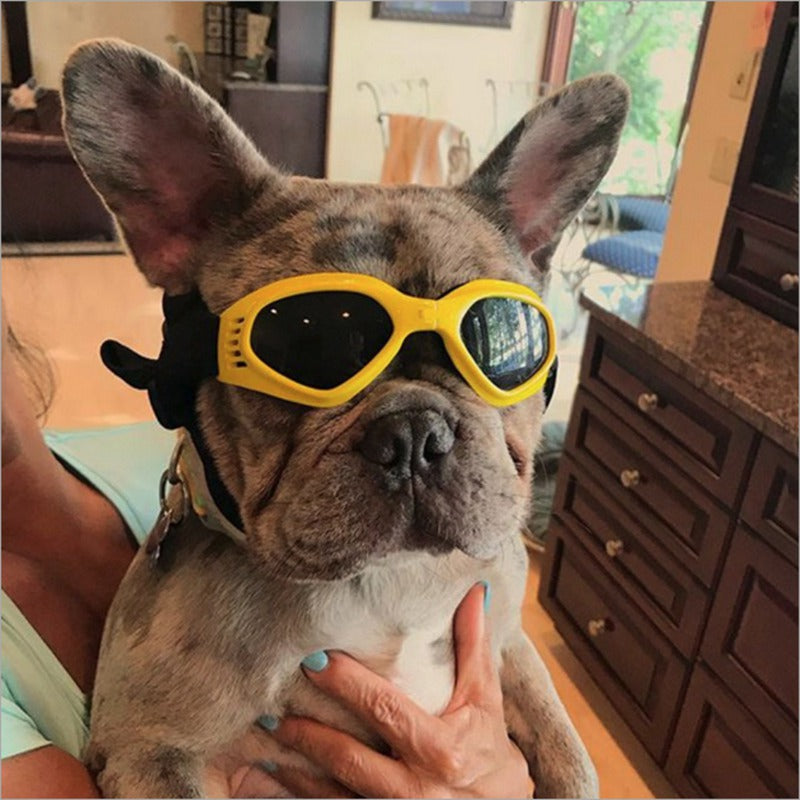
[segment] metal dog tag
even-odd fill
[[[151,566],[155,566],[159,558],[161,549],[161,545],[173,523],[171,508],[163,508],[156,522],[145,543],[145,552],[150,558]]]

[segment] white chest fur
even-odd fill
[[[390,680],[430,713],[440,714],[449,702],[454,684],[453,619],[457,606],[478,578],[497,579],[496,565],[486,565],[486,574],[476,578],[476,562],[459,554],[445,561],[438,558],[433,571],[425,556],[417,554],[402,566],[394,564],[391,570],[377,568],[364,575],[357,582],[322,589],[314,605],[317,609],[313,649],[337,649],[345,651],[374,671]]]
[[[430,713],[439,714],[446,708],[452,694],[455,673],[450,632],[451,625],[415,629],[407,634],[374,643],[385,652],[376,657],[375,651],[359,653],[357,647],[352,654],[368,666],[383,675],[409,696],[419,705]]]

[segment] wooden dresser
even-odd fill
[[[707,283],[654,284],[638,308],[621,317],[589,299],[583,301],[591,313],[580,378],[560,468],[539,598],[563,636],[680,793],[689,796],[735,797],[798,796],[798,643],[797,334]]]

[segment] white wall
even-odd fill
[[[172,34],[185,41],[197,52],[203,51],[203,2],[65,2],[47,1],[27,3],[27,13],[33,70],[39,84],[51,88],[59,87],[61,70],[68,54],[79,43],[90,38],[111,36],[121,38],[143,47],[175,64],[172,47],[166,40],[167,35]]]
[[[391,82],[424,77],[430,82],[430,116],[447,120],[464,130],[470,137],[473,163],[477,165],[488,152],[487,142],[492,131],[492,103],[486,79],[534,81],[538,84],[544,53],[550,2],[515,2],[511,29],[371,19],[372,2],[335,2],[331,72],[327,172],[331,180],[373,182],[379,178],[383,154],[373,99],[367,91],[357,91],[357,82],[364,80],[387,87]],[[500,129],[490,144],[494,144],[534,102],[521,85],[511,93],[503,86],[499,104]],[[384,110],[420,114],[424,109],[402,97],[389,94]]]

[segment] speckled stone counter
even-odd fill
[[[613,299],[600,291],[582,295],[581,304],[606,325],[716,400],[737,413],[745,421],[792,453],[798,453],[798,333],[759,312],[706,282],[653,284],[621,303],[618,290]]]

